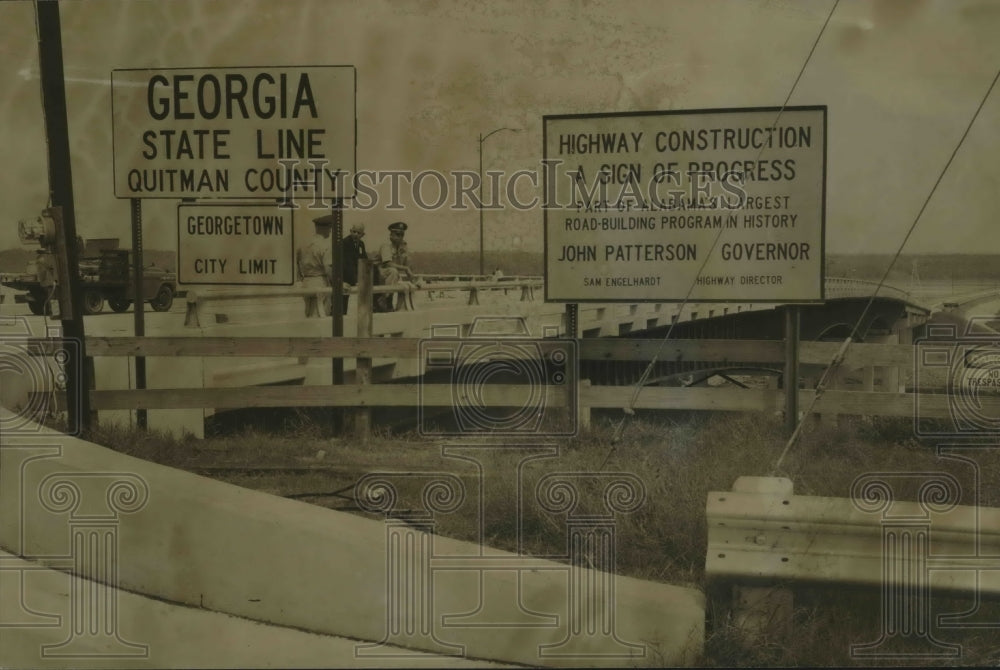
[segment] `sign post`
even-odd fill
[[[143,290],[144,284],[142,222],[142,208],[141,199],[133,197],[130,201],[133,261],[132,265],[134,302],[133,301],[134,327],[134,337],[143,337],[145,333],[145,323],[144,314],[145,296]],[[146,362],[144,356],[135,356],[135,389],[146,389]],[[147,428],[147,409],[136,409],[136,426],[143,430]]]
[[[343,292],[343,213],[342,200],[338,198],[333,201],[332,209],[333,227],[331,238],[332,245],[333,273],[331,280],[332,294],[331,298],[332,338],[343,338],[344,297]],[[343,358],[337,357],[332,359],[332,384],[337,387],[344,384],[344,371]],[[345,416],[344,408],[340,408],[334,411],[335,421],[338,432],[344,430]]]
[[[798,419],[799,361],[799,340],[800,324],[799,307],[795,305],[786,305],[784,309],[785,315],[785,360],[784,379],[785,401],[785,418],[786,430],[790,436],[796,430]]]
[[[332,296],[331,302],[332,334],[334,338],[343,336],[343,313],[344,309],[343,290],[343,213],[342,200],[336,198],[332,207],[333,227],[331,238],[333,266],[333,273],[331,282]],[[338,385],[343,384],[343,358],[333,358],[333,384]]]
[[[371,260],[367,258],[362,258],[357,261],[358,265],[356,302],[357,308],[356,333],[358,338],[370,338],[373,334],[373,265]],[[367,406],[357,407],[354,413],[354,423],[355,437],[363,444],[367,443],[370,437],[371,421],[371,408]],[[357,357],[356,362],[356,383],[362,387],[371,383],[372,377],[372,357]]]
[[[143,335],[141,198],[182,199],[178,209],[178,279],[181,284],[222,285],[292,285],[295,280],[294,213],[296,193],[310,193],[311,208],[325,207],[332,198],[336,223],[333,241],[336,273],[341,273],[342,198],[352,196],[356,158],[356,72],[353,66],[267,66],[255,67],[133,69],[111,71],[115,196],[132,200],[136,303],[136,336]],[[343,303],[342,274],[337,275],[333,289],[333,335],[342,336]],[[333,383],[343,383],[343,360],[333,360]],[[145,386],[145,367],[137,357],[137,389]],[[268,200],[270,203],[250,204],[236,200]],[[195,200],[226,199],[209,205]]]

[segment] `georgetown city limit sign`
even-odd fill
[[[544,143],[546,164],[545,255],[546,300],[559,302],[680,301],[689,295],[692,302],[809,302],[823,300],[825,199],[826,108],[820,106],[544,116]]]

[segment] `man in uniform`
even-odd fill
[[[330,237],[333,224],[332,214],[313,219],[315,234],[298,249],[296,259],[297,275],[304,288],[326,289],[331,285],[333,276],[332,251]],[[304,295],[305,317],[319,317],[319,303],[322,302],[324,311],[327,316],[332,315],[332,296],[327,292],[323,294]]]
[[[356,286],[358,279],[358,260],[368,257],[363,238],[365,229],[363,224],[356,224],[351,227],[350,233],[342,242],[344,268],[343,275],[343,281],[345,285]],[[346,313],[349,300],[349,294],[344,296],[344,312]]]
[[[404,237],[407,227],[406,223],[400,221],[389,224],[389,242],[380,246],[374,260],[379,273],[379,283],[385,285],[396,284],[404,280],[413,280],[413,274],[409,266],[407,247]],[[388,312],[394,311],[391,293],[378,294],[376,301],[376,311]]]

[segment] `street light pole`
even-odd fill
[[[495,133],[506,130],[514,132],[518,132],[521,129],[505,127],[500,127],[484,135],[480,134],[478,139],[479,145],[479,173],[478,196],[479,222],[479,275],[485,275],[484,254],[484,231],[483,208],[483,153],[482,149],[484,141]]]

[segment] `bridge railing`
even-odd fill
[[[423,282],[418,274],[418,282],[404,282],[388,285],[376,285],[371,289],[374,294],[387,293],[396,294],[396,310],[403,311],[415,309],[414,294],[425,294],[430,301],[448,292],[468,292],[467,305],[479,304],[479,291],[521,289],[520,301],[530,301],[535,299],[535,290],[543,285],[542,277],[512,277],[495,281],[491,278],[459,281],[443,281]],[[224,304],[255,304],[264,313],[274,302],[314,296],[332,296],[333,288],[311,289],[295,286],[244,290],[207,290],[189,289],[186,298],[185,326],[196,328],[211,322],[207,317],[212,308]],[[344,295],[357,295],[358,288],[344,285]]]
[[[825,281],[825,291],[827,299],[868,297],[874,294],[877,288],[877,297],[897,299],[906,302],[914,302],[910,292],[885,284],[879,286],[878,282],[853,278],[827,277]]]

